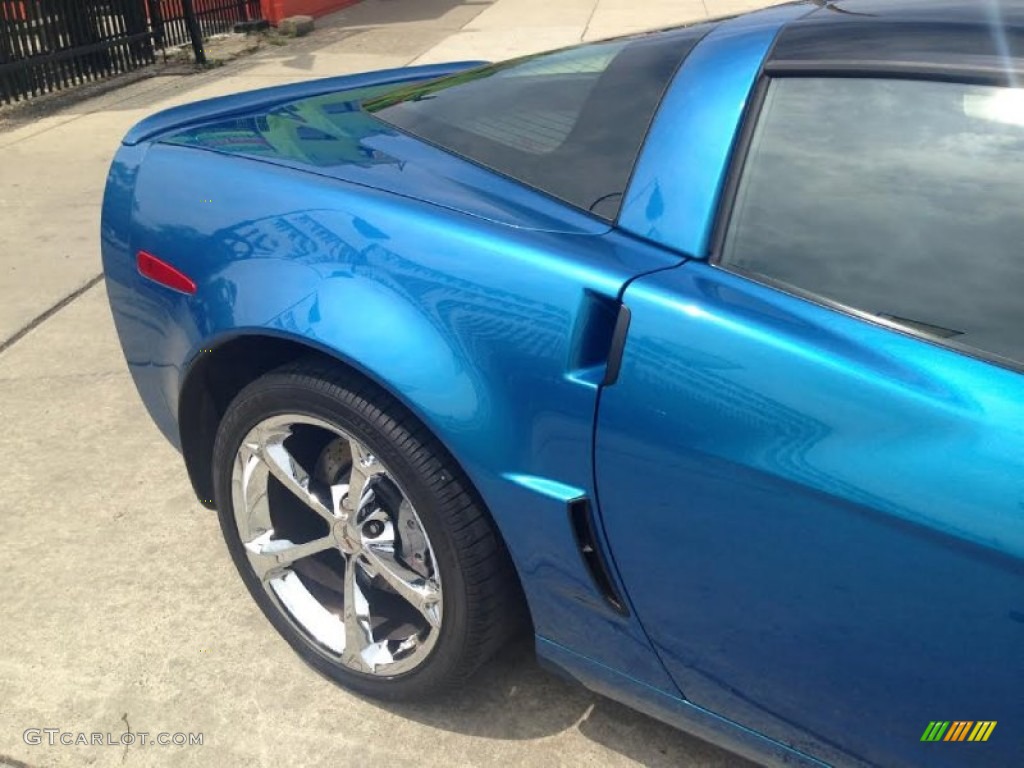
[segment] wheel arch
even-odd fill
[[[484,511],[506,556],[509,560],[527,622],[533,624],[520,573],[502,529],[482,494],[465,468],[443,439],[409,403],[383,381],[337,352],[303,340],[261,331],[235,334],[203,349],[194,359],[184,376],[178,403],[178,422],[181,450],[191,484],[198,500],[208,509],[214,509],[213,473],[212,458],[217,431],[230,403],[245,386],[271,370],[301,359],[318,359],[360,378],[383,393],[420,423],[438,442],[447,457],[462,473],[466,487]]]
[[[335,350],[330,350],[309,341],[258,329],[251,332],[233,333],[200,349],[183,376],[179,393],[177,416],[181,450],[191,484],[198,500],[207,508],[214,509],[212,459],[214,442],[219,425],[231,401],[246,386],[271,370],[303,358],[319,359],[359,377],[381,391],[412,415],[441,443],[449,457],[460,469],[472,486],[469,475],[442,438],[422,417],[417,409],[384,381]],[[482,499],[478,489],[473,486],[473,492]]]

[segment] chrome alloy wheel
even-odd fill
[[[443,616],[442,588],[433,550],[416,511],[389,470],[360,441],[324,420],[290,413],[265,419],[248,431],[237,451],[232,472],[232,511],[249,564],[273,603],[316,650],[355,671],[382,676],[391,676],[413,670],[427,658],[437,641]]]

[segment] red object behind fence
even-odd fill
[[[297,15],[319,16],[336,11],[354,4],[359,0],[261,0],[263,15],[274,27],[284,18]]]

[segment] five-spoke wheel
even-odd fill
[[[231,404],[220,426],[214,453],[216,499],[226,540],[246,584],[272,623],[316,668],[363,692],[386,697],[412,696],[464,678],[508,636],[521,617],[520,598],[509,560],[489,520],[462,475],[432,437],[390,398],[335,368],[302,364],[270,373],[247,387]]]
[[[286,414],[265,419],[248,431],[237,451],[232,484],[234,518],[251,567],[273,600],[299,629],[354,670],[376,674],[394,674],[414,667],[433,647],[442,618],[442,590],[432,550],[417,513],[387,468],[359,441],[323,420],[297,414]],[[273,498],[270,491],[273,481],[301,503],[289,503],[289,498]],[[298,457],[317,455],[310,472]]]

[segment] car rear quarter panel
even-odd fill
[[[178,395],[191,363],[226,341],[246,333],[293,339],[356,367],[408,406],[456,457],[487,503],[517,563],[538,634],[629,673],[649,686],[675,691],[634,619],[612,612],[594,589],[579,559],[567,517],[566,501],[583,494],[593,497],[591,446],[597,389],[595,371],[574,367],[571,345],[583,307],[596,296],[615,297],[631,275],[679,262],[664,252],[611,235],[561,234],[508,226],[352,184],[207,151],[157,144],[126,148],[112,171],[104,215],[104,256],[111,304],[128,363],[145,403],[164,434],[177,443]],[[154,253],[191,277],[199,288],[194,296],[179,294],[140,278],[133,257],[139,249]],[[130,207],[130,234],[124,234]]]

